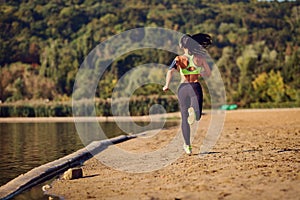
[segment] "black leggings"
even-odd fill
[[[196,121],[200,120],[202,112],[203,96],[203,94],[201,86],[199,82],[195,82],[197,83],[183,83],[179,86],[178,93],[179,104],[181,113],[182,122],[181,126],[184,139],[186,145],[190,145],[190,126],[187,121],[188,117],[188,108],[193,107],[196,114]]]

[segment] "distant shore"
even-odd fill
[[[0,117],[0,123],[22,123],[39,122],[43,123],[50,122],[71,122],[80,121],[84,122],[93,121],[105,122],[120,121],[130,121],[128,120],[137,121],[160,121],[163,119],[173,120],[177,120],[180,119],[180,112],[172,112],[174,113],[159,114],[151,115],[151,119],[149,115],[143,116],[111,116],[105,117],[101,116],[93,117]],[[300,108],[273,108],[269,109],[239,109],[233,111],[235,112],[262,112],[269,111],[300,110]],[[206,113],[212,112],[209,110],[203,110],[204,115]],[[231,112],[233,112],[228,110],[226,113]],[[218,111],[222,112],[222,109]]]
[[[172,113],[160,114],[148,116],[111,116],[105,117],[101,116],[93,117],[10,117],[2,118],[0,116],[0,123],[22,123],[39,122],[43,123],[44,122],[73,122],[78,121],[82,122],[97,121],[101,122],[122,121],[131,121],[129,120],[136,121],[161,121],[162,119],[166,119],[170,120],[174,119],[176,120],[180,119],[180,114],[179,112],[176,112]]]

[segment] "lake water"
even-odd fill
[[[6,183],[21,174],[25,173],[33,168],[60,158],[74,152],[84,147],[76,131],[75,124],[72,122],[60,122],[38,123],[35,122],[31,123],[0,123],[0,154],[1,158],[0,167],[0,186]],[[100,125],[104,132],[109,138],[124,134],[124,133],[114,122],[101,122]],[[15,197],[15,199],[48,199],[42,196],[41,186],[34,188]],[[150,129],[156,129],[162,126],[162,122],[152,122]],[[165,128],[177,125],[177,122],[166,122],[164,125]],[[126,129],[129,130],[133,123],[122,122]],[[139,123],[139,126],[145,126],[149,124],[145,122]],[[137,133],[141,130],[131,130],[132,133]]]

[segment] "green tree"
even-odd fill
[[[236,101],[233,98],[237,91],[239,79],[239,69],[234,61],[234,50],[233,48],[228,46],[228,47],[223,48],[222,55],[216,64],[220,71],[222,78],[223,79],[227,95],[227,101],[230,102]]]
[[[283,79],[280,72],[279,71],[275,72],[272,69],[268,74],[264,72],[264,73],[260,74],[252,83],[252,87],[253,86],[256,99],[256,102],[269,102],[269,101],[278,103],[282,101],[285,94],[285,89],[286,87],[283,81]]]
[[[284,97],[280,97],[282,101],[294,101],[299,98],[300,82],[299,64],[300,36],[299,3],[292,1],[279,2],[275,1],[207,1],[185,0],[180,2],[173,0],[167,1],[147,0],[142,3],[136,0],[107,1],[87,0],[68,0],[38,1],[34,0],[22,1],[3,1],[0,5],[0,60],[1,76],[1,89],[0,93],[2,102],[11,97],[17,86],[20,90],[23,81],[24,90],[21,97],[31,99],[49,97],[55,95],[64,97],[72,94],[74,83],[78,68],[92,49],[108,38],[123,31],[142,26],[163,27],[189,34],[200,32],[209,33],[213,39],[213,44],[208,50],[220,70],[226,86],[227,98],[229,102],[240,102],[242,106],[248,106],[250,102],[256,101],[250,84],[262,73],[269,75],[270,71],[280,72],[283,79],[285,91]],[[107,94],[101,94],[97,90],[97,95],[104,95],[106,99],[113,86],[112,82],[119,79],[127,72],[137,66],[147,63],[154,63],[169,64],[174,57],[172,53],[156,50],[147,49],[126,54],[116,58],[100,84]],[[136,94],[148,95],[157,92],[159,85],[148,85],[139,90]],[[122,41],[118,41],[100,55],[104,57],[111,54],[111,50],[121,46],[125,50],[132,44],[126,40],[127,46],[122,46]],[[33,78],[43,85],[46,95],[36,88],[33,92],[28,89],[35,86]],[[86,73],[82,78],[88,84],[95,80],[89,80],[94,72],[93,70]],[[152,42],[168,41],[168,38],[162,38],[157,33],[157,39]],[[268,101],[275,101],[273,95],[266,94]],[[15,63],[23,63],[17,65],[25,71],[17,70]],[[87,91],[80,91],[83,95]],[[14,83],[18,78],[18,84]]]
[[[237,58],[236,63],[240,70],[239,81],[238,86],[238,90],[237,94],[239,99],[240,99],[242,105],[247,105],[250,103],[252,95],[251,94],[251,79],[253,70],[256,66],[257,56],[257,54],[252,45],[250,45],[243,51],[242,55]]]

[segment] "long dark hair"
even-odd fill
[[[206,54],[206,50],[208,47],[208,46],[212,44],[212,40],[210,35],[202,33],[197,33],[199,34],[189,35],[187,34],[182,36],[182,37],[180,40],[180,47],[185,48],[186,48],[189,50],[189,54],[192,55],[204,55]]]
[[[213,44],[212,43],[212,39],[210,35],[202,33],[197,33],[199,34],[195,34],[191,36],[191,38],[200,44],[203,48],[207,49],[209,45]]]
[[[179,43],[180,48],[188,48],[189,42],[189,41],[192,36],[188,34],[186,34],[182,36]]]

